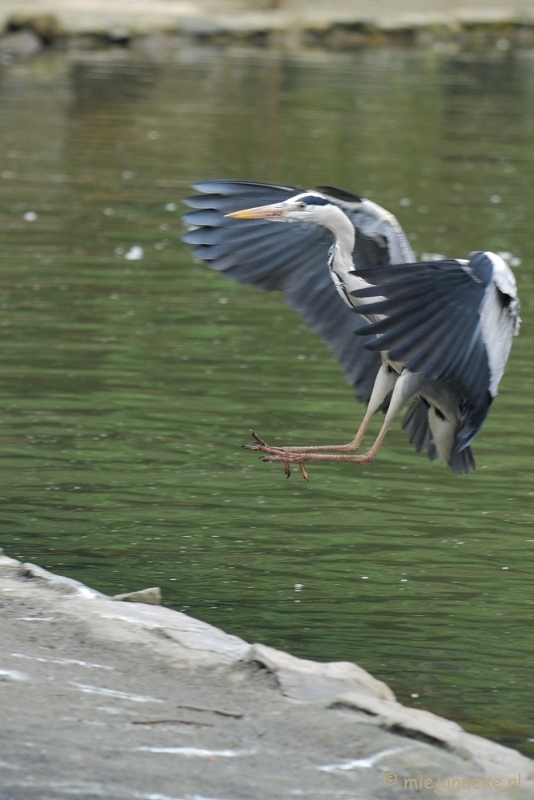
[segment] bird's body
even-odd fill
[[[374,459],[390,425],[408,400],[415,398],[402,424],[418,452],[426,451],[431,459],[438,457],[459,474],[475,468],[470,445],[481,428],[505,368],[513,336],[519,328],[518,303],[514,276],[507,264],[496,253],[472,253],[470,259],[417,263],[406,237],[395,217],[376,204],[332,187],[303,192],[297,188],[228,181],[215,181],[194,187],[207,194],[189,198],[187,202],[202,209],[186,216],[187,221],[198,227],[184,238],[197,246],[195,252],[211,266],[246,284],[285,290],[291,305],[299,309],[308,323],[325,337],[348,373],[361,399],[369,402],[366,415],[354,439],[344,446],[271,447],[258,437],[252,448],[265,453],[266,460],[283,462],[289,475],[290,463],[297,463],[306,478],[305,462],[329,460],[368,463]],[[354,455],[375,412],[387,406],[386,417],[372,449],[364,455]],[[281,226],[273,222],[292,222],[280,237]],[[367,337],[364,350],[354,333]],[[269,201],[250,208],[251,199]]]

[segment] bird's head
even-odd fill
[[[246,209],[224,215],[236,219],[263,219],[271,221],[288,222],[307,222],[324,225],[329,228],[328,221],[329,217],[342,211],[338,207],[320,193],[311,191],[301,193],[283,202]]]

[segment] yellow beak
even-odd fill
[[[285,204],[281,203],[241,210],[227,214],[224,216],[239,219],[268,219],[282,216],[285,210],[287,210]]]

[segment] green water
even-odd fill
[[[401,701],[452,717],[469,729],[534,754],[533,651],[531,634],[534,539],[532,262],[531,210],[534,173],[534,61],[530,52],[448,57],[428,51],[375,50],[352,55],[309,54],[300,58],[257,52],[190,49],[153,63],[125,52],[43,56],[31,62],[3,65],[0,76],[1,207],[0,299],[1,543],[9,554],[81,580],[107,593],[161,585],[166,603],[241,636],[312,658],[354,660],[390,684]],[[352,437],[362,413],[336,362],[279,297],[235,286],[196,262],[181,241],[180,202],[192,180],[220,176],[342,186],[363,193],[397,213],[418,251],[462,257],[475,248],[510,252],[522,262],[516,271],[523,304],[523,326],[491,415],[474,447],[479,470],[462,478],[414,453],[397,424],[374,466],[312,465],[310,484],[241,450],[251,426],[273,443],[339,443]],[[133,246],[143,247],[142,260],[125,259]]]

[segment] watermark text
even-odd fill
[[[517,789],[521,788],[521,773],[514,777],[504,778],[495,778],[489,777],[485,774],[478,778],[456,777],[442,777],[438,775],[434,777],[425,777],[421,774],[417,777],[403,777],[391,772],[384,774],[383,783],[388,786],[401,785],[404,789],[415,792],[428,791],[438,795],[449,790],[463,789],[480,790],[492,790]]]

